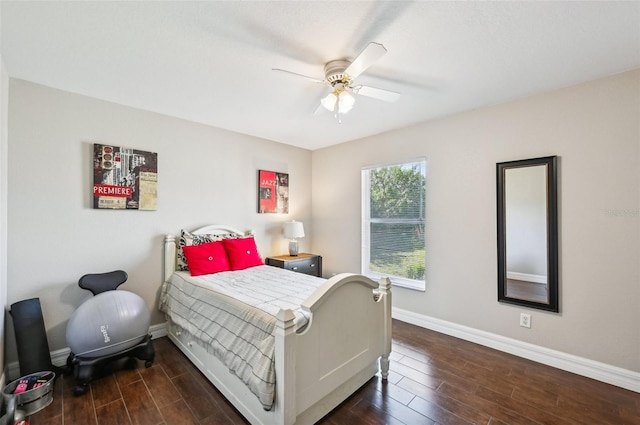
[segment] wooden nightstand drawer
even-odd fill
[[[317,270],[319,269],[319,257],[310,257],[306,258],[292,261],[287,261],[284,268],[290,270],[298,272],[317,276],[318,274]]]
[[[272,257],[267,257],[265,261],[267,265],[278,267],[297,272],[320,277],[322,276],[322,257],[318,255],[301,253],[297,256],[291,256],[287,255]]]

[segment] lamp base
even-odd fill
[[[290,240],[289,245],[289,255],[292,256],[297,256],[299,252],[299,248],[298,241],[296,240]]]

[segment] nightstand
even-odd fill
[[[322,256],[305,253],[301,253],[296,256],[284,255],[265,258],[265,263],[268,265],[286,269],[319,277],[322,277]]]

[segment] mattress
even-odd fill
[[[320,278],[264,265],[238,271],[232,271],[194,277],[183,271],[175,272],[162,288],[159,307],[172,323],[191,335],[197,342],[224,363],[230,371],[238,376],[258,398],[267,411],[273,407],[275,389],[275,363],[274,359],[276,315],[280,309],[291,309],[295,316],[296,329],[300,331],[309,321],[299,305],[312,294],[325,280]]]

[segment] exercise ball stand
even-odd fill
[[[79,286],[90,291],[96,297],[87,301],[78,308],[70,320],[67,327],[67,343],[72,350],[67,359],[67,369],[74,371],[75,386],[74,395],[78,396],[84,394],[93,378],[96,370],[106,364],[125,357],[141,359],[145,361],[145,367],[151,367],[155,357],[155,351],[148,330],[149,313],[143,301],[134,293],[114,290],[128,279],[127,273],[121,270],[111,272],[95,274],[87,274],[80,278]],[[147,320],[143,331],[134,339],[127,338],[121,339],[114,336],[100,335],[99,343],[88,333],[83,333],[91,320],[84,314],[92,311],[97,313],[100,308],[109,306],[113,304],[114,310],[107,311],[117,313],[133,304],[127,304],[137,299],[143,304],[146,317],[128,317],[128,319]],[[121,318],[117,314],[112,319],[117,320]],[[103,333],[108,328],[108,324],[104,326]],[[95,300],[99,306],[91,304]],[[96,333],[94,325],[91,332]],[[74,354],[74,347],[83,347],[77,348]],[[143,322],[136,322],[138,325]]]

